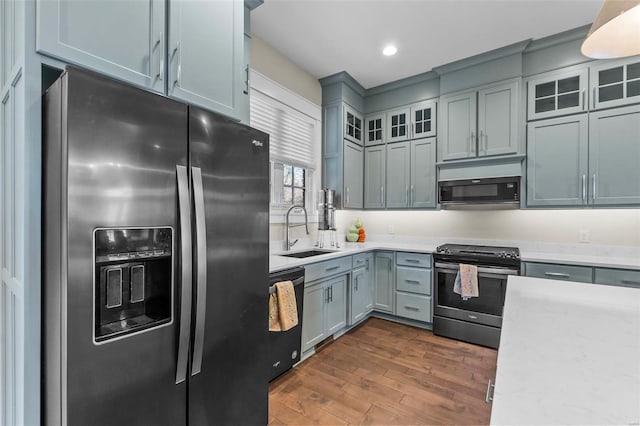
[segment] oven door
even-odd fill
[[[435,315],[496,327],[501,327],[507,280],[509,275],[519,275],[519,270],[496,266],[478,266],[478,275],[479,297],[473,297],[463,301],[461,296],[453,291],[455,279],[459,271],[459,264],[440,262],[435,262]]]

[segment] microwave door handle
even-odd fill
[[[186,167],[182,166],[176,165],[180,227],[181,257],[181,279],[180,283],[181,289],[181,294],[180,317],[176,377],[175,383],[178,384],[186,380],[187,372],[189,341],[191,326],[192,282],[192,255],[191,232],[191,217],[188,182],[188,175]]]
[[[197,292],[196,297],[195,329],[192,368],[192,377],[200,373],[202,364],[206,308],[207,276],[207,236],[205,219],[204,196],[201,169],[197,167],[192,167],[192,177],[194,200],[195,213],[196,243],[196,262],[197,266],[196,283]]]

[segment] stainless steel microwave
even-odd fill
[[[461,180],[441,181],[438,184],[438,191],[439,203],[445,208],[453,209],[457,208],[461,209],[468,208],[488,209],[493,208],[500,209],[519,208],[520,202],[520,176],[513,176],[511,177],[488,178],[478,179]]]

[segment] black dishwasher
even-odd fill
[[[298,315],[298,325],[284,332],[269,332],[269,349],[268,353],[270,369],[269,378],[270,381],[274,379],[289,369],[300,360],[301,338],[305,271],[303,267],[299,267],[270,274],[269,287],[270,292],[275,291],[274,284],[278,282],[291,280],[294,285]]]

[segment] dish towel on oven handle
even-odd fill
[[[472,297],[478,297],[479,295],[478,279],[477,274],[477,266],[473,265],[461,264],[459,266],[459,271],[454,282],[454,293],[460,294],[463,300],[467,300]]]

